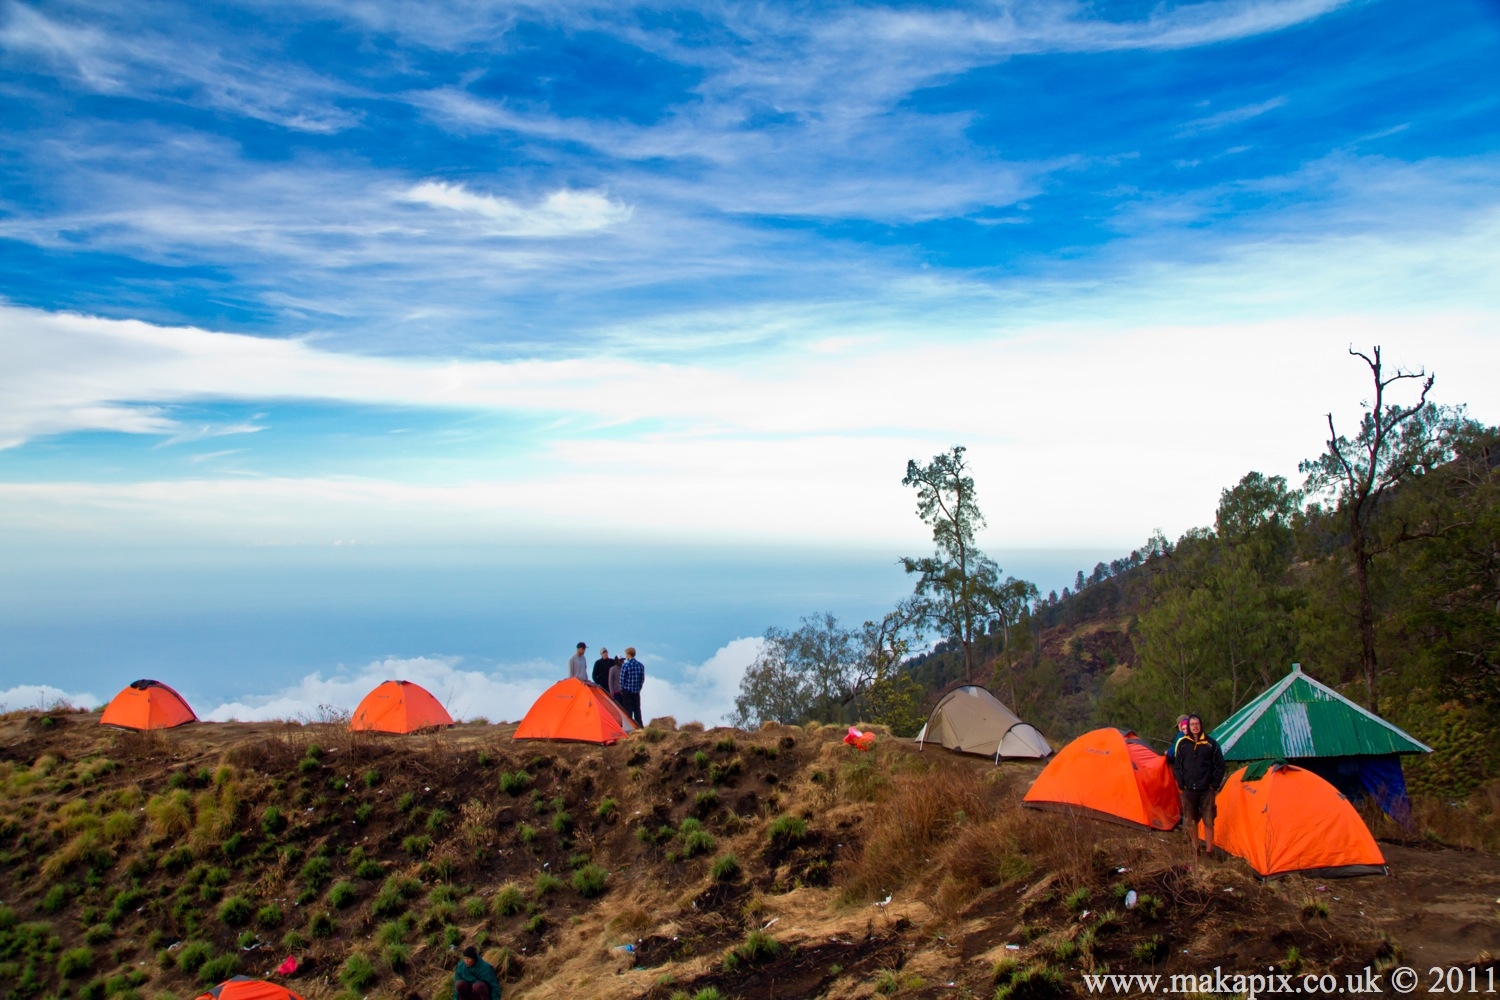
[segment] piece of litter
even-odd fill
[[[1126,894],[1124,904],[1127,910],[1133,909],[1137,905],[1138,897],[1136,890],[1131,889]]]
[[[1234,891],[1233,887],[1227,887],[1223,890],[1226,892],[1232,892]]]
[[[1006,944],[1005,946],[1007,950],[1020,950],[1021,945],[1015,944]]]
[[[1118,874],[1119,873],[1125,873],[1129,871],[1129,869],[1125,867],[1121,867],[1116,870]]]
[[[762,926],[762,930],[769,929],[773,925],[778,922],[780,917],[772,918],[772,919]]]
[[[294,956],[288,956],[275,970],[276,974],[285,976],[295,973],[299,967],[299,964]]]
[[[1326,886],[1319,885],[1315,889],[1315,891],[1320,892],[1327,892],[1328,890]]]
[[[1081,921],[1086,920],[1092,911],[1088,910],[1084,910],[1080,915],[1079,920]]]
[[[888,895],[884,900],[875,903],[874,906],[879,907],[884,907],[888,905],[892,900],[892,896]]]
[[[613,950],[623,951],[624,952],[633,954],[635,949],[633,944],[627,943],[615,947]]]

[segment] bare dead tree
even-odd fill
[[[1399,368],[1392,374],[1385,373],[1378,344],[1369,354],[1349,348],[1349,354],[1364,361],[1370,370],[1375,392],[1373,402],[1361,403],[1367,407],[1353,441],[1337,432],[1332,413],[1326,415],[1330,436],[1323,456],[1302,463],[1301,471],[1309,474],[1309,490],[1335,493],[1345,519],[1349,536],[1348,544],[1357,596],[1357,620],[1360,643],[1360,662],[1366,685],[1369,708],[1376,711],[1378,665],[1369,575],[1376,551],[1371,538],[1370,525],[1384,495],[1430,460],[1438,414],[1427,398],[1436,377],[1422,369],[1412,372]],[[1406,406],[1386,402],[1388,389],[1403,381],[1421,382],[1416,403]]]

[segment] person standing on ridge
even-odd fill
[[[612,659],[609,655],[607,648],[600,648],[600,658],[594,662],[592,670],[592,683],[612,694],[610,680],[612,668],[622,661],[618,659]]]
[[[587,645],[580,641],[577,645],[575,654],[569,661],[569,676],[585,682],[589,681],[589,666],[586,657]]]
[[[619,702],[621,706],[638,727],[643,727],[640,692],[644,682],[644,666],[636,657],[636,651],[634,647],[625,648],[626,658],[619,668]]]
[[[1169,740],[1168,747],[1165,753],[1166,758],[1170,763],[1174,760],[1177,743],[1187,735],[1187,725],[1189,716],[1185,715],[1178,715],[1176,723],[1176,732],[1173,737]]]
[[[461,960],[455,969],[454,978],[454,1000],[501,1000],[501,988],[495,970],[492,965],[480,957],[476,948],[472,944],[464,949]]]
[[[1173,760],[1174,775],[1181,791],[1182,819],[1192,849],[1197,850],[1197,824],[1201,818],[1204,828],[1205,852],[1212,859],[1214,842],[1215,797],[1225,778],[1225,759],[1217,742],[1203,730],[1202,719],[1193,713],[1187,720],[1187,733],[1176,742]]]

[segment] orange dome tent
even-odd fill
[[[520,724],[513,738],[577,741],[605,744],[617,742],[636,728],[614,700],[598,686],[570,677],[553,685],[537,699]]]
[[[1033,808],[1081,814],[1105,820],[1159,830],[1172,830],[1179,823],[1181,810],[1179,793],[1169,763],[1131,732],[1108,728],[1089,732],[1066,745],[1043,770],[1024,797],[1023,804]]]
[[[432,694],[416,683],[403,680],[388,680],[376,687],[361,701],[351,717],[350,728],[354,730],[407,734],[423,729],[454,725],[454,720]]]
[[[151,679],[142,679],[134,682],[117,694],[104,709],[99,722],[104,725],[137,730],[150,730],[170,728],[198,721],[196,715],[180,694],[166,684]]]
[[[304,1000],[300,995],[284,986],[243,976],[236,976],[231,979],[221,983],[198,996],[195,1000]]]
[[[1261,878],[1272,878],[1296,872],[1324,877],[1386,874],[1385,859],[1359,814],[1337,789],[1314,772],[1288,764],[1260,762],[1240,769],[1231,775],[1218,795],[1214,842],[1228,852],[1244,859]]]

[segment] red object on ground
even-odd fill
[[[350,728],[354,730],[408,734],[419,730],[453,725],[455,721],[431,693],[416,683],[403,680],[388,680],[379,685],[362,700],[351,717]]]
[[[237,975],[231,979],[221,983],[198,996],[195,1000],[304,1000],[299,994],[281,985]]]
[[[867,751],[872,748],[876,740],[876,733],[863,733],[854,727],[850,727],[842,742],[852,746],[862,751]]]
[[[1033,808],[1073,813],[1158,830],[1172,830],[1181,820],[1180,794],[1168,762],[1132,733],[1108,727],[1082,735],[1063,748],[1043,770],[1024,797],[1023,804]]]
[[[1242,767],[1229,777],[1216,799],[1215,843],[1225,851],[1244,859],[1262,879],[1298,872],[1321,877],[1386,874],[1385,859],[1364,821],[1338,789],[1311,771],[1291,765],[1271,765],[1259,779],[1247,780],[1247,768]],[[1204,832],[1201,822],[1197,831],[1201,839]]]
[[[289,956],[275,970],[276,974],[286,976],[294,974],[300,966],[294,956]]]
[[[570,677],[558,682],[544,692],[534,703],[523,719],[513,737],[517,740],[532,739],[586,742],[604,744],[616,743],[636,728],[620,707],[601,687]]]
[[[150,730],[170,728],[198,721],[194,712],[182,697],[170,686],[154,680],[142,679],[134,682],[116,695],[105,708],[99,722],[104,725],[137,730]]]

